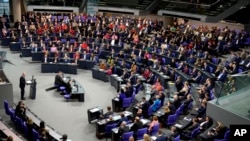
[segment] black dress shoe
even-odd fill
[[[25,96],[24,98],[21,98],[21,100],[26,100]]]

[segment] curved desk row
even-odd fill
[[[71,98],[77,98],[80,102],[84,102],[85,98],[84,99],[85,92],[84,88],[79,82],[74,79],[73,80],[71,83],[72,88],[71,93]],[[63,80],[67,83],[69,79],[73,79],[69,77],[64,77]]]
[[[23,141],[26,139],[21,139],[21,137],[20,137],[15,133],[10,129],[12,128],[7,127],[1,120],[0,123],[0,131],[1,133],[0,134],[3,134],[4,137],[1,137],[1,139],[5,138],[4,139],[8,137],[8,136],[12,136],[14,141]]]

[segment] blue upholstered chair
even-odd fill
[[[138,129],[137,134],[137,139],[135,140],[139,140],[143,139],[144,134],[148,133],[147,132],[147,128],[141,128],[143,129]]]
[[[129,141],[129,139],[132,135],[133,137],[133,131],[129,132],[127,132],[122,134],[121,139],[121,141]]]
[[[160,127],[160,124],[155,124],[152,128],[151,132],[150,130],[150,135],[152,136],[156,135]]]

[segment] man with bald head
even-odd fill
[[[20,78],[20,79],[19,83],[20,81],[19,86],[21,90],[21,100],[25,100],[24,93],[25,95],[25,88],[26,82],[25,77],[25,73],[23,72]]]

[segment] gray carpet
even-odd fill
[[[37,95],[35,100],[27,99],[25,102],[28,108],[36,114],[40,118],[46,122],[46,124],[52,127],[62,134],[67,133],[70,139],[74,141],[78,141],[85,140],[93,141],[98,140],[95,136],[95,125],[88,124],[87,113],[87,109],[97,106],[102,107],[106,112],[106,107],[111,104],[111,99],[117,94],[115,89],[109,85],[111,83],[106,83],[92,78],[91,71],[78,69],[78,75],[69,75],[73,78],[82,84],[86,92],[85,97],[85,102],[72,101],[66,102],[63,98],[63,96],[53,90],[48,92],[45,91],[46,88],[53,86],[55,74],[53,73],[41,73],[41,63],[29,63],[26,58],[20,58],[18,53],[10,52],[8,48],[0,48],[0,50],[8,51],[7,52],[6,58],[15,64],[15,66],[10,64],[5,64],[4,71],[8,78],[13,84],[14,99],[14,103],[17,103],[20,99],[19,78],[22,72],[26,72],[26,80],[31,79],[32,75],[34,75],[37,81]],[[29,91],[29,87],[26,87],[25,92],[26,99],[28,97]],[[0,115],[4,118],[7,116]]]

